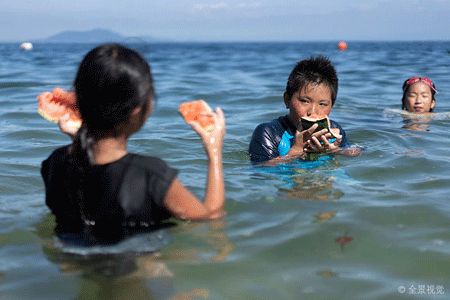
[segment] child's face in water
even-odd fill
[[[301,122],[301,117],[317,117],[325,115],[329,115],[333,106],[330,89],[324,84],[307,83],[303,88],[304,89],[298,91],[293,94],[291,99],[288,99],[288,95],[284,93],[284,101],[287,109],[289,109],[289,119],[297,128]]]
[[[405,109],[409,112],[421,113],[428,112],[435,107],[435,101],[432,94],[431,89],[428,85],[420,81],[411,84],[405,94],[404,99],[404,105]]]

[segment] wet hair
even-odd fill
[[[409,89],[409,87],[414,83],[409,84],[406,83],[411,79],[406,79],[408,80],[405,80],[402,86],[403,93],[402,102],[402,110],[406,110],[405,101],[406,95]],[[432,87],[427,84],[430,89],[432,96],[432,100],[436,101],[435,97],[436,91],[436,87],[434,83],[432,83]],[[433,112],[433,107],[432,109],[431,107],[429,112]],[[417,82],[413,82],[415,83]]]
[[[105,44],[91,50],[84,58],[79,67],[74,84],[78,107],[84,123],[91,133],[98,131],[111,130],[129,118],[130,114],[134,108],[146,105],[150,98],[154,98],[154,93],[153,82],[149,65],[138,53],[119,44]]]
[[[329,59],[322,55],[315,57],[311,56],[310,58],[298,62],[290,74],[287,83],[286,92],[290,100],[294,93],[302,89],[307,85],[312,83],[315,84],[323,84],[329,88],[331,95],[332,105],[334,105],[337,96],[338,88],[338,80],[336,71],[333,65]]]
[[[150,66],[138,53],[119,44],[103,44],[89,51],[80,64],[74,83],[77,105],[81,115],[83,122],[74,139],[70,158],[73,168],[71,180],[72,184],[72,197],[78,202],[83,221],[89,225],[89,215],[84,209],[83,202],[88,191],[87,187],[83,181],[84,177],[90,172],[90,168],[93,163],[92,143],[98,138],[120,132],[120,126],[126,123],[129,119],[133,110],[138,107],[143,107],[144,112],[150,109],[151,102],[155,97]],[[141,114],[144,118],[145,113]]]

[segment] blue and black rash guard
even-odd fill
[[[293,145],[294,145],[296,128],[289,120],[287,115],[286,115],[268,122],[263,123],[257,126],[253,133],[249,148],[249,155],[252,163],[259,163],[267,161],[280,156],[285,156]],[[331,128],[338,128],[342,136],[342,140],[340,144],[340,148],[345,148],[350,146],[350,142],[348,140],[345,132],[337,122],[330,120],[330,124]]]

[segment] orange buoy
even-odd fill
[[[348,48],[347,44],[345,42],[341,41],[342,42],[339,42],[337,46],[340,51],[346,51]]]

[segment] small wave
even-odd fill
[[[46,86],[48,84],[44,83],[31,81],[25,81],[21,82],[19,81],[15,81],[13,82],[6,82],[0,83],[0,89],[11,88],[22,88]]]
[[[13,72],[5,74],[0,74],[0,79],[5,78],[10,78],[19,77],[27,74],[25,73],[27,72]]]
[[[79,238],[73,235],[65,235],[61,237],[53,237],[53,248],[61,251],[62,253],[83,256],[110,255],[135,254],[153,253],[169,245],[172,239],[165,229],[161,229],[153,232],[135,235],[135,236],[128,238],[114,245],[100,246],[102,245],[86,247],[81,245],[83,241],[80,241]]]
[[[383,112],[384,115],[388,117],[399,116],[400,116],[406,119],[415,120],[421,120],[425,119],[434,120],[445,120],[450,119],[450,112],[432,113],[422,113],[424,114],[411,113],[404,110],[396,109],[385,109]]]

